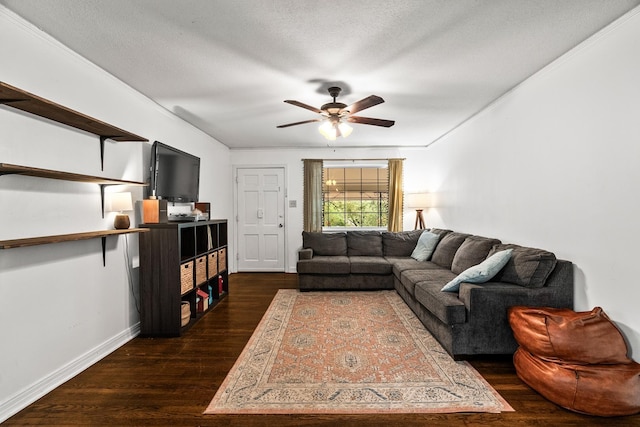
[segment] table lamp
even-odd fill
[[[125,211],[133,211],[132,200],[132,196],[130,192],[124,192],[120,193],[111,193],[111,211],[115,212],[119,212],[116,216],[114,222],[114,229],[128,229],[130,226],[130,220],[128,215],[123,213]]]

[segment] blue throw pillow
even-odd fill
[[[461,282],[476,283],[485,283],[494,277],[507,263],[511,257],[512,249],[508,249],[503,251],[497,252],[482,262],[465,270],[443,287],[440,291],[456,292],[459,290],[459,286]]]
[[[428,231],[424,231],[420,236],[416,245],[416,246],[411,255],[411,257],[419,261],[424,261],[428,260],[431,256],[439,240],[439,235],[432,233]]]

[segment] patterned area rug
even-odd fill
[[[356,292],[304,292],[288,289],[279,291],[239,358],[207,408],[204,414],[366,413],[409,413],[500,412],[513,410],[467,362],[455,362],[442,348],[394,291]]]

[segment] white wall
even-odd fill
[[[575,306],[577,310],[588,310],[599,305],[615,321],[629,340],[636,360],[640,351],[640,318],[637,307],[640,295],[637,276],[640,206],[638,199],[640,192],[640,86],[637,79],[640,66],[640,8],[635,10],[532,77],[487,109],[432,146],[420,157],[421,173],[415,177],[428,181],[438,193],[439,207],[429,210],[426,222],[453,229],[500,238],[504,241],[548,249],[575,264]]]
[[[386,148],[370,149],[340,148],[340,142],[336,140],[334,148],[312,149],[244,150],[231,150],[231,160],[234,168],[238,167],[285,166],[287,173],[287,200],[285,201],[287,222],[285,231],[287,250],[285,271],[296,273],[297,250],[302,246],[303,214],[303,164],[302,159],[308,158],[327,159],[369,159],[392,158],[405,158],[405,175],[417,176],[421,166],[412,160],[418,153],[423,152],[425,148]],[[415,210],[405,212],[404,224],[406,229],[413,229],[415,217]],[[427,189],[427,183],[414,182],[407,184],[409,189],[417,190]],[[295,200],[298,205],[294,208],[288,208],[290,200]],[[232,271],[235,271],[235,265],[231,265]],[[312,132],[313,127],[309,127]]]
[[[106,268],[102,264],[101,240],[97,239],[4,250],[0,253],[0,422],[49,390],[101,358],[137,334],[139,330],[138,295],[138,261],[137,234],[107,238]],[[200,157],[202,162],[200,200],[212,202],[213,217],[230,219],[231,173],[228,149],[34,28],[0,6],[0,80],[153,141],[157,139]],[[0,107],[0,162],[134,181],[148,181],[150,143],[107,141],[105,149],[105,168],[100,170],[99,142],[97,137],[6,107]],[[108,229],[113,227],[113,214],[101,215],[98,185],[8,175],[0,177],[0,240]],[[116,186],[115,191],[132,191],[135,201],[143,197],[142,187]]]

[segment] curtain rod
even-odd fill
[[[301,161],[309,160],[313,160],[334,161],[372,161],[391,160],[406,160],[406,158],[382,158],[352,159],[339,159],[329,158],[326,158],[322,159],[301,159]]]

